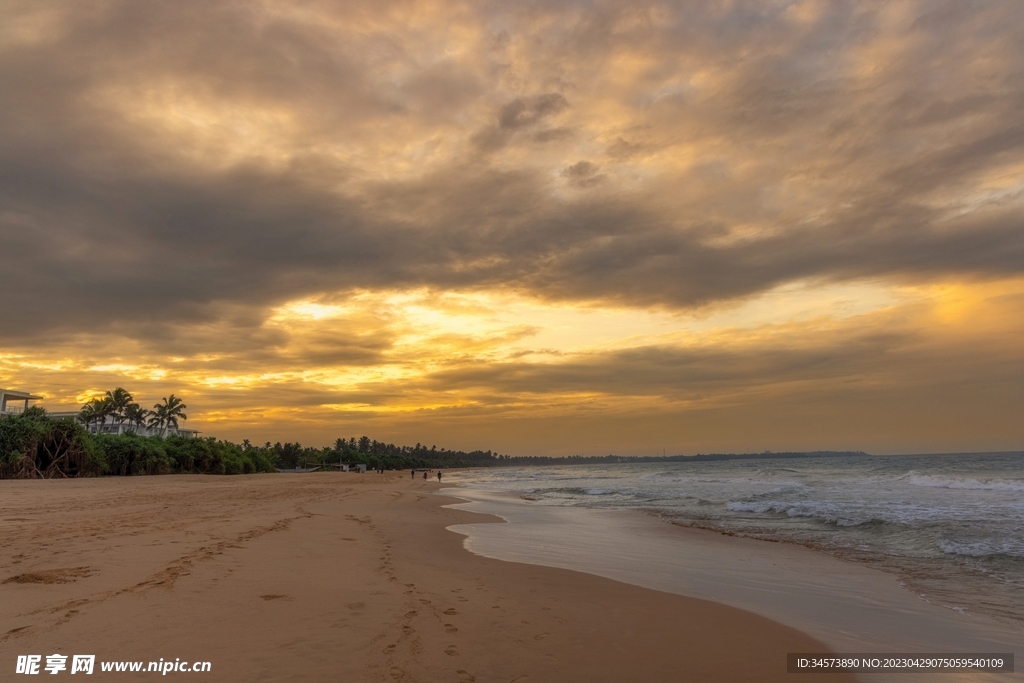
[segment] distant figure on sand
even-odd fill
[[[411,471],[411,479],[415,479],[415,469],[414,469],[412,470]]]
[[[437,473],[437,478],[439,483],[440,483],[442,478],[442,474],[440,470]]]
[[[425,470],[423,474],[423,478],[425,481],[428,477],[428,472],[426,471]]]

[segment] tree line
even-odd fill
[[[337,439],[333,446],[314,448],[291,442],[256,446],[246,440],[239,444],[211,437],[197,438],[175,435],[140,435],[131,430],[116,434],[90,432],[80,419],[51,417],[42,407],[32,407],[20,414],[0,416],[0,478],[50,478],[184,473],[227,474],[274,472],[276,467],[284,468],[366,464],[370,469],[444,468],[490,466],[512,461],[508,457],[487,451],[458,451],[417,444],[411,447],[379,442],[368,437]]]
[[[651,457],[616,456],[516,457],[478,450],[468,452],[421,445],[400,446],[363,437],[337,438],[331,447],[305,447],[296,442],[253,445],[248,439],[239,444],[211,437],[195,438],[166,433],[169,428],[177,429],[179,419],[186,419],[184,402],[172,394],[150,412],[141,408],[124,388],[117,388],[86,404],[77,418],[55,418],[39,407],[32,407],[20,414],[0,416],[0,478],[42,478],[183,473],[226,474],[273,472],[275,468],[318,467],[364,464],[373,469],[450,468],[540,465],[573,465],[704,460],[848,456],[867,455],[860,452],[773,453]],[[117,425],[142,428],[143,423],[159,433],[145,437],[130,428],[118,434],[91,433],[87,426],[104,423],[108,417]]]
[[[184,473],[235,474],[273,471],[274,462],[260,451],[247,451],[238,445],[214,438],[190,438],[174,434],[166,436],[143,436],[131,431],[119,434],[90,433],[81,421],[71,418],[54,419],[41,407],[32,407],[20,414],[0,416],[0,478],[56,478],[113,475],[130,475]]]
[[[168,428],[178,429],[178,420],[188,420],[184,410],[188,408],[181,399],[172,394],[164,398],[162,403],[155,404],[152,410],[145,409],[135,402],[133,396],[123,388],[119,387],[106,393],[104,397],[91,399],[80,411],[79,418],[87,428],[94,423],[102,425],[110,418],[111,422],[119,427],[125,424],[139,428],[146,426],[165,435]]]
[[[480,450],[470,451],[439,449],[434,445],[429,448],[419,443],[414,446],[402,446],[381,442],[363,436],[358,439],[354,437],[336,439],[333,445],[319,448],[303,446],[299,443],[266,443],[262,446],[254,446],[247,440],[242,442],[242,448],[247,452],[259,450],[267,454],[282,468],[365,464],[372,469],[448,468],[490,466],[502,464],[508,456]]]
[[[187,420],[184,401],[172,394],[149,410],[142,408],[125,388],[118,387],[86,403],[75,418],[55,418],[40,407],[32,407],[20,414],[0,416],[0,478],[41,478],[182,473],[234,474],[276,471],[275,467],[285,468],[364,464],[374,469],[441,468],[484,466],[503,463],[509,457],[486,451],[455,451],[434,446],[398,446],[364,437],[336,440],[333,446],[313,448],[290,442],[256,446],[246,440],[238,444],[212,437],[200,438],[183,437],[167,430],[177,430],[180,420]],[[88,428],[110,423],[116,425],[118,434]]]

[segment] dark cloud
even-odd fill
[[[625,304],[684,308],[745,297],[794,280],[981,278],[1020,274],[1024,261],[1019,180],[1011,182],[1022,147],[1024,11],[1019,3],[921,3],[918,17],[893,17],[879,4],[835,1],[802,18],[791,3],[538,5],[443,10],[414,27],[400,20],[403,4],[309,5],[314,20],[221,2],[58,4],[43,18],[32,4],[13,6],[0,61],[0,264],[0,338],[10,343],[85,330],[160,340],[169,326],[219,320],[226,305],[238,312],[237,329],[255,329],[271,307],[295,298],[365,288],[504,288],[561,300],[611,300]],[[499,18],[506,38],[487,37]],[[578,189],[568,198],[557,189],[568,182]]]
[[[504,129],[518,129],[534,125],[547,117],[560,112],[567,108],[569,104],[561,94],[555,93],[546,94],[527,98],[518,98],[505,105],[499,110],[498,119],[499,126]]]
[[[598,173],[600,167],[588,161],[582,160],[563,169],[562,175],[567,178],[569,182],[579,187],[591,187],[605,181],[606,175]]]
[[[514,397],[526,393],[553,395],[578,392],[599,392],[617,396],[639,396],[690,399],[726,394],[741,389],[774,388],[784,384],[812,381],[834,384],[844,380],[863,381],[872,375],[885,376],[888,371],[899,367],[911,348],[920,353],[921,338],[909,329],[899,329],[882,333],[845,330],[843,335],[816,339],[812,344],[800,344],[788,335],[782,336],[790,345],[760,345],[756,347],[703,346],[694,348],[654,346],[578,355],[558,364],[522,362],[475,364],[441,371],[430,375],[429,381],[433,387],[472,389],[497,396]]]

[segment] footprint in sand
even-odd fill
[[[457,612],[454,608],[450,608],[444,611],[445,616],[446,615],[450,615],[449,616],[458,614],[457,613]]]
[[[467,602],[469,601],[467,598],[459,596],[458,598],[457,596],[457,600],[461,602]]]
[[[283,599],[288,600],[292,600],[289,596],[282,594],[266,594],[258,596],[265,601],[278,600]]]
[[[444,624],[446,632],[450,633],[454,633],[458,631],[458,628],[453,625],[454,624],[447,623],[445,624]]]
[[[405,671],[397,667],[392,667],[389,673],[394,680],[399,680],[405,677]]]
[[[61,584],[74,582],[80,578],[85,578],[96,572],[90,567],[76,567],[65,569],[43,570],[16,575],[8,578],[1,583],[6,584],[11,583],[26,584]]]
[[[411,618],[417,616],[417,612],[415,610],[408,612],[404,615],[406,619],[407,618]]]
[[[446,655],[453,656],[457,656],[458,652],[455,646],[453,645],[451,646],[450,646],[444,651]]]
[[[457,674],[462,676],[460,683],[472,683],[476,680],[475,677],[470,674],[465,670],[457,670]]]
[[[416,630],[408,626],[403,626],[402,629],[403,633],[407,636],[414,634]]]
[[[551,634],[546,632],[534,636],[534,640],[540,641],[544,639],[550,635]]]

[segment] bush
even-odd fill
[[[130,433],[118,435],[102,434],[90,435],[102,450],[106,466],[106,474],[123,476],[145,474],[164,474],[173,471],[173,461],[168,455],[164,447],[163,440],[159,437],[145,437]]]
[[[121,476],[179,473],[238,474],[273,471],[274,456],[264,449],[246,448],[210,437],[204,438],[141,436],[131,432],[119,435],[90,433],[77,421],[71,419],[53,420],[40,408],[32,408],[22,414],[0,417],[0,478],[41,478],[95,476],[103,474]]]
[[[87,476],[103,473],[104,465],[102,454],[95,446],[83,426],[75,420],[67,419],[55,420],[48,417],[45,410],[33,407],[19,415],[0,417],[0,477],[35,478],[55,478]]]

